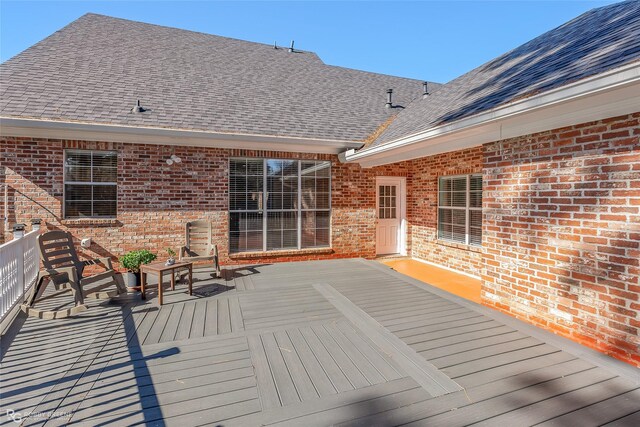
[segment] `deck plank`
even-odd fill
[[[204,333],[203,331],[205,337],[216,335],[218,334],[218,302],[220,302],[216,299],[214,300],[209,300],[205,302],[206,306],[205,310],[204,325]]]
[[[251,358],[253,363],[258,384],[258,388],[261,406],[265,409],[281,406],[281,402],[267,358],[261,337],[258,335],[251,335],[247,337],[251,354]]]
[[[28,318],[7,344],[3,336],[2,403],[23,411],[54,410],[73,412],[73,422],[83,425],[111,424],[188,425],[261,425],[269,423],[288,425],[464,425],[481,422],[490,425],[527,425],[544,422],[550,425],[637,425],[640,415],[637,374],[605,358],[594,358],[589,351],[485,309],[468,304],[367,260],[333,260],[229,268],[224,271],[225,282],[212,278],[209,270],[196,273],[198,293],[191,297],[182,292],[167,292],[167,304],[159,308],[154,292],[146,302],[133,293],[113,305],[90,301],[90,310],[77,317],[51,321]],[[434,378],[453,379],[457,389],[434,393]],[[47,425],[64,425],[69,419],[48,420]]]
[[[299,328],[302,335],[326,373],[331,380],[332,384],[339,393],[342,392],[355,389],[354,387],[345,374],[325,347],[311,326]]]
[[[189,338],[191,331],[195,307],[195,302],[189,302],[185,303],[179,320],[178,325],[174,339],[177,340],[183,340]]]
[[[268,364],[276,386],[280,400],[283,406],[297,403],[301,401],[295,386],[290,372],[285,363],[280,347],[279,347],[273,334],[261,334],[261,338]]]
[[[286,331],[282,330],[274,333],[277,344],[298,394],[301,401],[304,401],[320,397],[302,361],[288,335]]]

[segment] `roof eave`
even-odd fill
[[[336,154],[349,149],[360,148],[364,143],[355,141],[318,139],[265,135],[222,133],[194,130],[174,129],[151,127],[125,126],[121,125],[58,121],[2,116],[0,120],[0,135],[4,136],[95,141],[147,144],[154,144],[203,147],[276,151],[325,154]]]
[[[452,123],[441,125],[380,145],[360,150],[349,149],[340,155],[342,162],[357,162],[365,168],[478,146],[490,142],[625,114],[640,111],[637,100],[640,99],[640,62],[636,62],[554,89],[523,99],[518,100],[472,116],[458,120]]]

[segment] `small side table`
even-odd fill
[[[193,264],[190,262],[176,262],[171,265],[167,265],[164,262],[160,263],[154,263],[141,265],[140,269],[141,275],[141,298],[146,300],[147,276],[148,273],[158,273],[158,299],[159,305],[163,305],[163,289],[162,285],[163,281],[163,276],[165,272],[170,272],[171,280],[171,290],[175,290],[175,271],[183,269],[188,269],[188,287],[189,295],[192,295],[192,270]]]

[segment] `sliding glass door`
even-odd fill
[[[230,164],[229,192],[230,226],[230,252],[290,250],[318,247],[328,247],[330,243],[330,162],[269,159],[231,159]]]

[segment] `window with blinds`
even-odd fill
[[[117,156],[115,152],[79,150],[66,150],[64,162],[64,218],[115,218],[117,213]]]
[[[230,222],[230,252],[261,251],[328,247],[330,243],[330,162],[268,159],[231,159],[230,164],[229,194]]]
[[[438,189],[438,239],[471,245],[480,246],[482,242],[482,175],[466,175],[463,176],[440,177]]]

